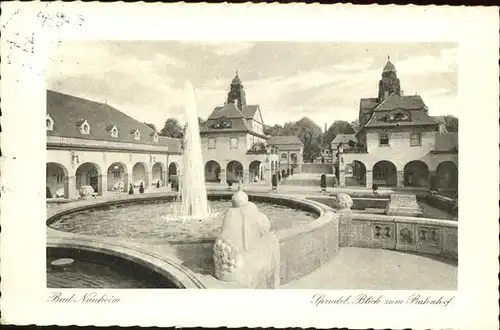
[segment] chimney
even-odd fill
[[[325,123],[325,131],[324,131],[326,134],[327,130],[327,123]]]
[[[238,99],[234,99],[234,104],[237,109],[238,107]]]

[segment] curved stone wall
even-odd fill
[[[188,269],[171,260],[166,256],[160,256],[148,251],[141,250],[135,247],[121,245],[90,239],[85,239],[73,236],[65,238],[47,238],[47,249],[66,249],[77,250],[81,253],[89,252],[101,254],[110,257],[122,259],[126,260],[144,267],[153,271],[164,278],[178,288],[205,288],[202,282]]]

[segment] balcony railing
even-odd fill
[[[342,153],[344,154],[348,154],[352,153],[354,154],[367,153],[367,151],[366,147],[355,147],[353,148],[349,148],[343,151]]]

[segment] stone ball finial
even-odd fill
[[[249,201],[248,196],[243,190],[241,185],[237,192],[233,195],[231,200],[233,207],[241,207],[247,205]]]
[[[343,193],[339,193],[336,197],[336,199],[335,203],[337,208],[341,210],[351,209],[352,205],[353,207],[353,202],[351,197],[347,194]]]

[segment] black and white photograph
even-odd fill
[[[2,3],[1,27],[0,199],[1,323],[17,325],[183,327],[491,329],[498,324],[499,145],[498,12],[495,8],[377,5],[208,4],[23,2]]]
[[[214,43],[163,41],[70,41],[59,44],[48,71],[46,128],[47,132],[47,286],[51,288],[128,288],[389,289],[457,290],[458,255],[458,153],[457,76],[458,44],[449,43],[351,43],[265,42]],[[346,269],[346,262],[361,266]]]

